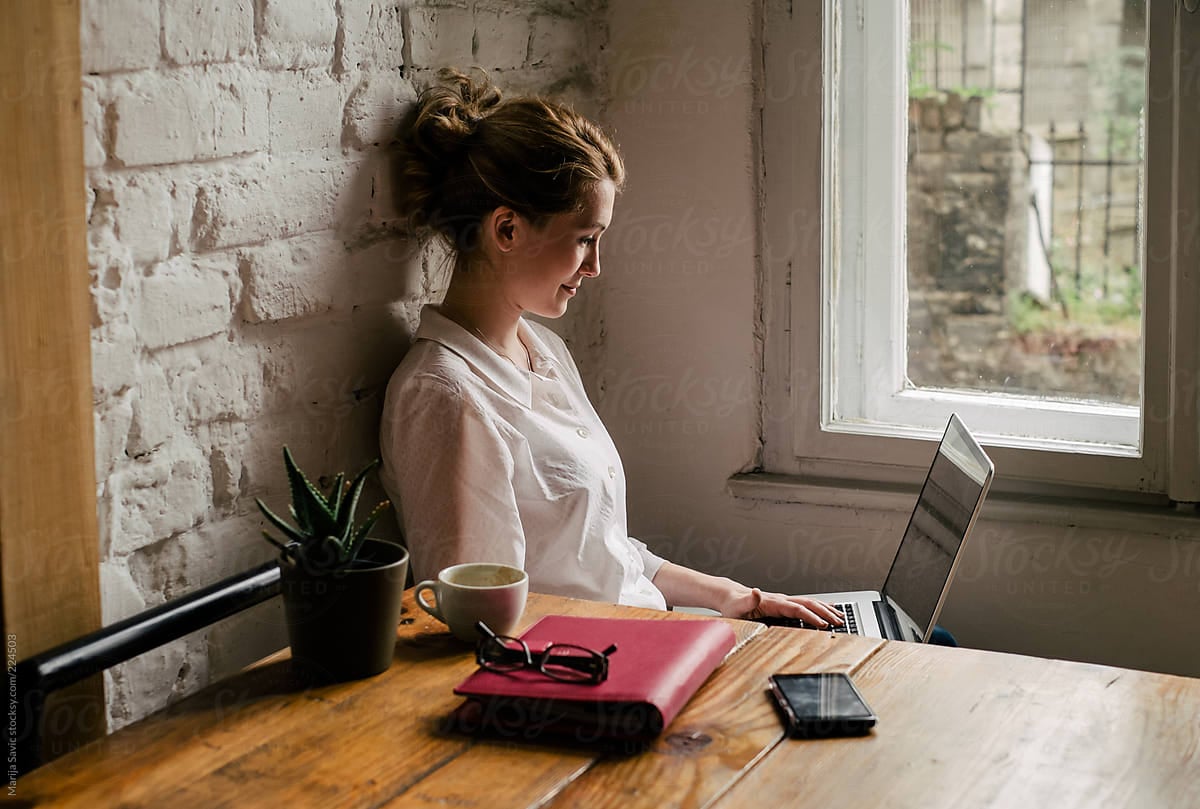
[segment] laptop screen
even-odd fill
[[[884,593],[896,602],[913,621],[928,632],[959,549],[971,525],[980,502],[990,482],[993,468],[989,459],[956,416],[952,416],[929,471],[911,518],[884,586]]]

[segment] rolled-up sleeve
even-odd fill
[[[652,580],[666,560],[650,551],[645,543],[630,536],[629,539],[637,553],[641,556],[644,568],[644,574],[646,578]]]
[[[435,376],[419,376],[386,403],[381,432],[385,482],[400,517],[415,579],[431,578],[444,567],[470,561],[498,562],[525,568],[526,541],[512,484],[513,457],[494,420],[486,418],[461,392]]]

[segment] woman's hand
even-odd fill
[[[844,624],[844,614],[824,601],[801,596],[792,596],[771,592],[764,592],[756,588],[749,588],[743,593],[737,594],[722,607],[721,614],[726,617],[749,619],[768,617],[797,618],[812,626],[824,629],[831,624],[840,625]]]
[[[668,603],[677,606],[696,606],[717,610],[724,617],[751,619],[773,616],[797,618],[812,626],[825,629],[829,624],[842,625],[845,617],[831,605],[819,600],[800,596],[790,596],[748,587],[728,578],[711,576],[671,562],[664,562],[652,582],[662,591]]]

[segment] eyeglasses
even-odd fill
[[[587,684],[597,684],[605,681],[608,674],[608,657],[618,650],[615,642],[601,652],[572,644],[551,643],[535,655],[523,640],[496,634],[481,621],[476,623],[476,628],[481,637],[476,649],[476,661],[480,667],[492,671],[503,672],[531,668],[557,681]]]

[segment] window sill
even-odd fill
[[[1120,502],[1114,498],[1128,493],[1066,491],[1049,494],[1035,494],[1028,491],[1005,490],[992,486],[980,519],[993,522],[1018,522],[1060,526],[1118,530],[1161,535],[1192,534],[1200,541],[1200,515],[1195,504],[1172,504],[1156,500]],[[738,499],[874,511],[912,512],[919,486],[904,483],[868,481],[768,473],[746,473],[732,476],[727,483],[729,494]]]

